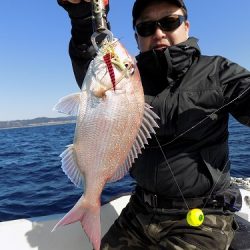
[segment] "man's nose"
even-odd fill
[[[166,35],[164,31],[157,25],[156,29],[154,33],[154,37],[159,38],[165,37]]]

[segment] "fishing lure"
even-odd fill
[[[112,58],[112,54],[110,53],[108,53],[104,55],[103,58],[103,59],[107,66],[109,75],[110,76],[113,88],[114,92],[115,90],[116,81],[115,79],[115,75],[111,59]]]
[[[201,226],[204,221],[204,214],[202,210],[198,208],[196,208],[189,210],[189,212],[187,214],[186,219],[187,223],[191,226],[196,227]]]

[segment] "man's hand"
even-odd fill
[[[65,2],[69,2],[75,4],[77,4],[81,2],[81,0],[60,0],[65,3]],[[103,0],[105,6],[107,6],[109,2],[109,0]],[[90,0],[84,0],[82,1],[88,2],[92,1]]]
[[[75,4],[77,4],[81,2],[81,0],[62,0],[62,2],[69,2]],[[83,0],[86,2],[90,2],[90,0]]]

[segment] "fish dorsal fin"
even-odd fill
[[[137,135],[134,143],[124,163],[120,166],[112,177],[109,181],[109,182],[113,182],[118,180],[122,178],[128,172],[135,160],[134,159],[138,157],[138,154],[141,154],[141,149],[145,147],[144,145],[149,143],[148,142],[148,138],[151,138],[151,133],[155,134],[154,126],[155,127],[159,127],[157,123],[156,124],[156,119],[160,119],[159,118],[152,110],[150,106],[146,103],[145,102],[144,115],[142,121],[142,123]]]
[[[53,110],[55,110],[60,113],[63,113],[69,115],[76,116],[78,112],[79,105],[81,100],[81,93],[75,93],[66,96],[60,99],[58,103],[54,106]]]
[[[68,145],[66,150],[63,151],[60,156],[62,158],[61,163],[62,161],[62,169],[63,171],[71,181],[72,182],[78,187],[83,187],[83,176],[80,171],[77,165],[76,160],[74,148],[74,145],[72,144],[70,145]]]

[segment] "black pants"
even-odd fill
[[[133,195],[128,204],[123,210],[121,214],[104,237],[103,237],[101,245],[101,250],[156,250],[160,249],[177,250],[192,250],[196,249],[201,250],[224,250],[228,249],[234,236],[234,231],[233,227],[234,221],[233,215],[227,215],[217,210],[215,214],[211,213],[211,208],[209,213],[204,208],[205,218],[204,223],[199,227],[192,227],[187,224],[186,219],[186,215],[187,211],[183,211],[172,209],[157,209],[149,207],[148,205],[139,201],[137,197]]]

